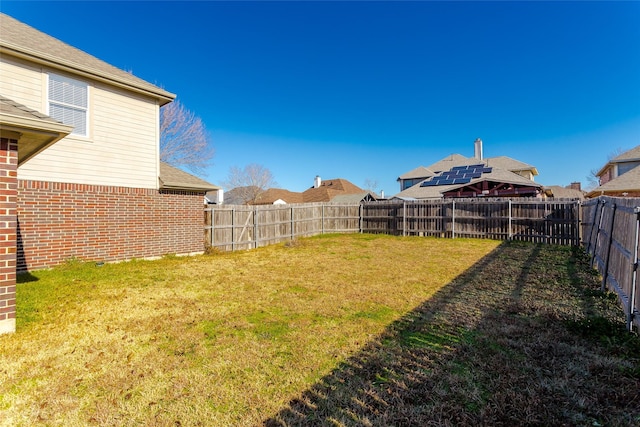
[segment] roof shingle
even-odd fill
[[[25,58],[38,63],[44,63],[54,68],[85,75],[98,80],[104,80],[113,84],[152,96],[160,100],[162,105],[174,99],[175,95],[165,90],[101,60],[81,50],[67,44],[19,21],[8,15],[0,13],[0,54],[9,55]]]

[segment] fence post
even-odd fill
[[[295,230],[294,211],[294,207],[295,206],[291,205],[291,209],[290,213],[291,217],[290,216],[291,222],[290,220],[291,226],[291,240],[294,240],[295,238]]]
[[[403,227],[402,234],[404,236],[406,236],[406,201],[403,201],[403,222],[402,229]]]
[[[598,221],[597,228],[594,219],[594,223],[593,227],[597,229],[596,230],[596,234],[593,246],[593,252],[591,262],[592,269],[594,267],[594,263],[597,258],[598,243],[600,238],[600,232],[602,228],[602,224],[604,216],[604,212],[606,204],[606,200],[601,200],[602,205],[599,210],[600,212],[600,216]],[[596,206],[596,210],[598,210],[597,208]],[[600,201],[597,202],[600,203]]]
[[[512,232],[512,202],[510,198],[508,201],[508,240],[511,240],[512,238],[513,233]]]
[[[604,200],[598,199],[595,207],[594,208],[592,223],[592,227],[589,234],[589,238],[587,248],[587,252],[591,257],[591,266],[593,269],[597,246],[599,232],[601,227],[604,205],[607,202]],[[598,218],[598,212],[600,212],[600,216]],[[595,231],[595,238],[594,235],[594,229]]]
[[[235,251],[235,208],[232,208],[231,213],[232,216],[231,221],[231,241],[232,251]]]
[[[628,330],[633,332],[633,326],[635,315],[636,299],[638,282],[637,277],[639,259],[638,261],[638,256],[640,233],[640,207],[636,207],[633,212],[636,216],[635,236],[634,251],[634,261],[632,267],[632,273],[631,292],[629,304]]]
[[[214,246],[214,208],[211,208],[210,213],[210,226],[211,224],[210,233],[211,233],[210,240],[210,245],[212,249]]]
[[[452,203],[452,239],[456,238],[455,237],[455,200],[453,200]]]
[[[363,223],[364,217],[363,219],[364,211],[364,203],[360,203],[359,206],[359,232],[361,235],[364,231],[363,230]]]
[[[574,234],[574,239],[573,245],[576,246],[580,246],[581,238],[581,215],[580,202],[575,200],[574,205],[574,215],[576,219],[576,222]]]
[[[325,206],[323,202],[321,205],[321,234],[324,234],[324,218],[325,212],[324,208]]]
[[[254,248],[258,248],[258,222],[257,211],[257,207],[254,207],[253,211],[253,215],[254,241]]]
[[[603,278],[601,288],[602,292],[606,289],[606,285],[608,273],[609,263],[612,243],[613,241],[613,233],[615,221],[615,215],[617,206],[614,202],[612,205],[611,221],[611,225],[609,229],[609,240],[607,246],[605,265],[603,273]]]

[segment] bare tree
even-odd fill
[[[261,165],[253,163],[246,166],[242,169],[236,166],[230,168],[227,180],[222,185],[229,191],[233,191],[237,198],[244,204],[255,202],[258,199],[259,195],[269,188],[274,187],[278,185],[275,181],[273,176],[270,170]]]
[[[370,192],[376,193],[377,188],[379,184],[378,185],[378,181],[374,179],[366,178],[364,182],[364,186],[363,189]]]
[[[187,109],[177,100],[162,107],[160,111],[160,159],[176,167],[183,166],[197,173],[203,173],[215,153],[211,144],[211,139],[201,119]]]

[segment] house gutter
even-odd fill
[[[193,192],[218,190],[221,188],[213,185],[205,186],[195,185],[191,183],[182,183],[178,182],[170,183],[165,183],[160,180],[160,190],[174,190],[193,191]]]
[[[4,113],[0,113],[0,130],[2,133],[9,132],[15,132],[18,142],[18,163],[21,165],[28,160],[68,135],[72,132],[73,127],[58,122],[20,116]],[[23,136],[27,136],[36,143],[26,146],[19,141]],[[25,149],[30,150],[25,152]]]
[[[114,73],[110,73],[84,66],[75,62],[62,59],[57,57],[9,43],[3,42],[0,46],[0,55],[7,55],[68,72],[85,77],[86,78],[104,83],[158,99],[160,107],[175,100],[176,95],[172,93],[165,91],[131,74],[134,78],[140,80],[139,84],[125,81]],[[124,73],[126,71],[120,70],[116,67],[110,66]]]

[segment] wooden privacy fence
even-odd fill
[[[519,240],[567,245],[578,245],[580,240],[580,213],[579,202],[575,200],[548,200],[526,199],[511,200],[497,199],[446,199],[430,201],[396,201],[367,203],[363,204],[362,232],[402,235],[419,235],[455,238],[456,237],[487,238],[501,240]]]
[[[628,330],[632,329],[634,325],[640,329],[640,302],[638,296],[638,273],[640,218],[640,198],[615,198],[603,196],[583,203],[583,243],[592,260],[592,264],[600,273],[602,277],[602,290],[609,289],[615,291],[625,312]]]
[[[354,233],[359,232],[425,236],[486,238],[502,240],[519,240],[567,245],[578,245],[580,241],[580,215],[579,202],[574,200],[558,200],[449,199],[433,201],[397,201],[342,204],[326,203],[246,206],[242,205],[229,205],[213,206],[205,209],[205,240],[208,246],[224,250],[249,249],[297,238],[326,233]]]
[[[222,250],[228,250],[249,249],[293,239],[327,233],[354,233],[360,231],[360,204],[309,203],[311,204],[264,205],[251,206],[241,205],[224,205],[205,208],[205,241],[208,246]]]

